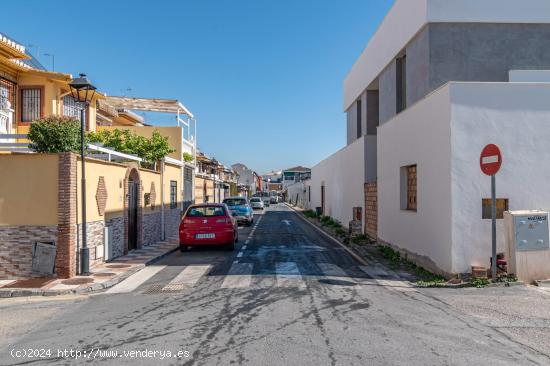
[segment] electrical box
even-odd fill
[[[32,257],[32,271],[44,275],[50,275],[54,273],[56,253],[56,247],[54,242],[36,242],[33,244]]]
[[[508,272],[516,275],[521,280],[525,282],[530,283],[536,280],[545,280],[550,278],[550,254],[549,235],[548,212],[535,210],[528,210],[524,211],[509,211],[504,214],[506,233]]]

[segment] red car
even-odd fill
[[[180,224],[179,231],[180,251],[187,251],[189,247],[193,246],[208,245],[222,245],[226,246],[228,250],[234,250],[235,243],[238,239],[237,222],[232,216],[231,212],[226,204],[210,203],[191,205],[187,210]]]

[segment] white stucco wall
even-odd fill
[[[452,248],[451,231],[451,177],[450,116],[449,87],[444,87],[417,103],[378,128],[378,235],[380,240],[404,249],[421,257],[428,257],[442,270],[448,272],[452,270],[451,252]],[[401,167],[417,164],[417,212],[401,210]]]
[[[489,143],[495,143],[500,147],[503,157],[502,170],[496,175],[496,185],[497,197],[509,199],[510,210],[537,209],[550,210],[550,121],[550,83],[452,83],[451,87],[452,115],[452,182],[453,230],[453,271],[458,272],[468,271],[470,264],[488,266],[491,249],[491,220],[481,220],[481,198],[490,198],[490,178],[482,174],[479,167],[479,155],[482,148]],[[504,222],[498,219],[497,233],[499,251],[504,251]]]
[[[321,207],[321,187],[324,182],[325,188],[325,214],[339,220],[345,227],[352,219],[353,211],[353,207],[362,207],[364,213],[364,194],[365,172],[364,156],[365,150],[365,137],[362,137],[316,165],[312,169],[311,190],[311,208]]]
[[[550,23],[550,1],[546,0],[397,0],[351,69],[344,82],[344,93],[343,110],[346,111],[351,105],[379,75],[382,71],[426,24],[432,22],[463,22],[496,23]]]

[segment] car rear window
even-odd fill
[[[235,206],[246,205],[246,199],[227,199],[223,201],[223,202],[229,206]]]
[[[186,216],[189,217],[213,217],[224,216],[226,215],[225,210],[223,207],[217,206],[206,206],[204,207],[194,207],[189,210]]]
[[[252,197],[251,202],[259,202],[262,200],[259,198],[253,198]]]

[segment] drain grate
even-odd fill
[[[152,284],[154,285],[150,285],[147,289],[142,292],[142,294],[177,294],[182,292],[189,287],[183,284],[167,284],[169,285],[161,284]]]

